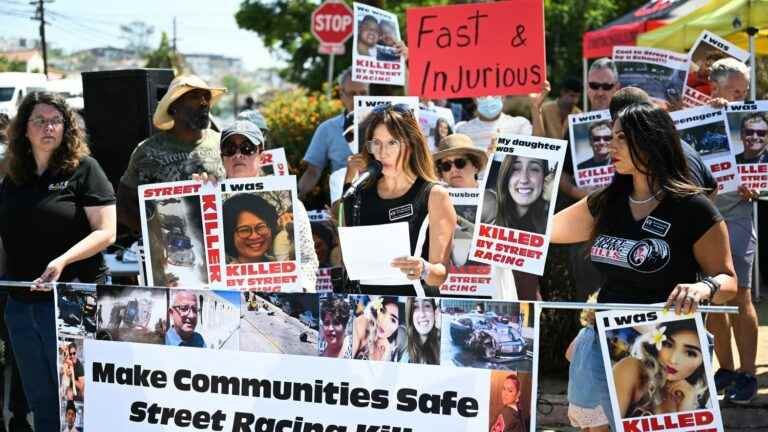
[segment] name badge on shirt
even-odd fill
[[[407,204],[402,206],[390,209],[389,212],[389,220],[392,221],[410,217],[414,214],[413,205],[411,204]]]
[[[646,231],[660,236],[665,237],[669,230],[671,226],[671,224],[665,221],[649,216],[645,220],[641,228]]]

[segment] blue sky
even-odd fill
[[[242,0],[139,0],[115,1],[92,0],[57,0],[46,4],[46,21],[51,22],[46,28],[46,38],[53,46],[71,51],[101,46],[125,47],[127,41],[121,38],[120,25],[140,20],[156,28],[149,45],[155,48],[159,43],[161,32],[166,31],[171,38],[174,15],[177,19],[178,50],[183,53],[209,53],[241,58],[246,68],[251,69],[280,65],[279,61],[269,53],[256,33],[238,29],[234,16]],[[39,26],[37,21],[30,20],[34,9],[26,0],[0,0],[0,22],[2,26],[1,37],[16,37],[39,38]]]
[[[214,290],[214,292],[224,298],[228,301],[236,305],[239,305],[242,294],[241,292],[237,291]]]

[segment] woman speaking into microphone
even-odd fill
[[[356,198],[359,202],[359,220],[353,220],[353,207],[351,200],[344,207],[345,225],[372,225],[407,222],[409,231],[411,256],[396,258],[391,265],[401,270],[407,278],[415,283],[420,281],[427,295],[438,296],[438,288],[446,279],[456,215],[449,196],[445,188],[437,184],[433,161],[428,149],[427,143],[409,107],[404,104],[378,106],[369,116],[362,153],[349,157],[344,188],[373,161],[377,161],[382,164],[381,177],[373,176],[364,183]],[[403,285],[369,285],[362,283],[360,287],[362,293],[412,296],[416,294],[415,284]]]

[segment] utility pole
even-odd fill
[[[176,16],[174,16],[173,21],[173,26],[172,47],[172,52],[175,59],[177,52],[177,25]]]
[[[44,74],[48,77],[48,70],[47,47],[45,33],[45,25],[44,4],[47,2],[51,2],[54,0],[39,0],[29,3],[37,7],[36,11],[36,15],[31,19],[40,21],[39,30],[40,34],[44,65]]]

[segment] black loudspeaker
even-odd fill
[[[156,132],[151,120],[158,102],[167,91],[174,74],[173,69],[131,69],[90,72],[82,72],[86,124],[92,153],[106,173],[116,190],[122,175],[127,167],[130,156],[137,144]]]

